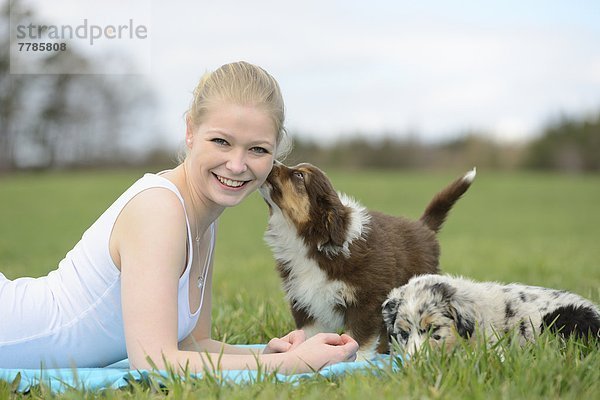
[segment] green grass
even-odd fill
[[[503,174],[480,171],[473,186],[455,206],[440,235],[442,250],[441,264],[445,272],[463,275],[482,280],[514,281],[575,291],[599,303],[600,294],[600,176],[533,174]],[[316,378],[296,386],[275,383],[270,379],[248,386],[233,386],[214,380],[168,380],[165,391],[150,384],[140,384],[121,391],[107,391],[98,396],[112,398],[288,398],[365,398],[593,398],[600,390],[600,356],[597,349],[589,351],[576,342],[563,343],[551,337],[545,337],[537,343],[522,349],[505,344],[504,361],[494,352],[481,347],[457,350],[454,354],[433,353],[416,359],[395,373],[384,372],[380,377],[356,375],[335,379]],[[80,237],[83,232],[142,172],[112,172],[21,174],[0,177],[0,271],[10,278],[43,275],[57,266],[58,262]],[[293,323],[284,300],[271,255],[262,238],[267,221],[267,208],[256,193],[238,207],[226,211],[221,220],[215,263],[213,336],[234,343],[262,342],[293,329]],[[417,218],[434,193],[464,171],[445,173],[415,173],[382,171],[352,172],[329,171],[337,189],[352,195],[368,207],[394,214]],[[0,399],[10,395],[10,383],[0,383]],[[47,397],[43,388],[35,388],[30,397]],[[74,392],[65,397],[93,397],[98,394]]]

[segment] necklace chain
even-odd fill
[[[203,288],[205,282],[204,281],[204,276],[208,259],[208,255],[209,253],[207,252],[206,260],[205,261],[201,272],[198,277],[197,282],[197,287],[201,289]],[[200,250],[200,239],[199,230],[197,230],[196,239],[195,237],[197,259],[199,262]]]
[[[202,270],[199,273],[197,281],[197,287],[202,289],[205,283],[205,276],[207,266],[208,258],[210,253],[210,249],[208,249]],[[199,264],[200,250],[200,243],[201,239],[200,232],[200,225],[196,217],[196,226],[195,247],[196,247],[195,258]],[[196,208],[194,202],[192,191],[191,192],[190,188],[186,166],[184,161],[183,165],[185,180],[188,190],[192,205],[192,213]]]

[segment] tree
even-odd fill
[[[530,145],[529,153],[525,165],[530,168],[537,169],[543,169],[560,170],[576,172],[585,172],[600,171],[600,112],[596,116],[578,119],[564,116],[557,121],[548,125],[544,130],[541,136]]]
[[[19,1],[13,1],[9,7],[8,1],[1,6],[0,21],[0,123],[0,170],[8,170],[21,167],[52,168],[120,162],[128,162],[132,158],[125,150],[129,129],[134,126],[152,136],[153,119],[155,103],[153,95],[141,76],[98,74],[93,65],[109,62],[109,60],[93,60],[71,48],[59,53],[49,52],[47,56],[38,60],[42,69],[49,72],[76,70],[86,72],[85,74],[10,74],[10,16],[15,24],[33,15],[33,11],[27,8]],[[114,62],[127,63],[127,59],[120,55]]]

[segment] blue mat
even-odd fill
[[[147,371],[130,370],[128,360],[124,360],[104,368],[71,368],[42,370],[26,369],[0,369],[0,379],[16,385],[15,390],[22,393],[29,391],[32,386],[43,384],[52,391],[59,393],[71,388],[91,390],[110,388],[116,389],[126,387],[132,382],[141,382],[146,381],[152,377],[160,379],[160,377],[168,378],[169,374],[164,371],[151,372]],[[366,373],[378,373],[384,370],[394,370],[398,368],[399,362],[389,356],[379,355],[375,360],[367,361],[340,363],[329,366],[313,373],[305,373],[289,375],[279,374],[267,374],[249,370],[238,370],[220,371],[210,376],[220,381],[238,384],[252,383],[266,379],[275,379],[280,382],[298,383],[303,380],[317,376],[328,377],[338,376],[359,371]],[[192,375],[201,379],[203,374]]]

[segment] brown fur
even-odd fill
[[[295,322],[299,329],[313,326],[322,327],[327,325],[326,317],[313,314],[290,289],[290,285],[297,285],[298,281],[291,281],[290,275],[303,259],[314,261],[331,282],[343,282],[345,289],[340,292],[345,301],[335,303],[335,313],[343,315],[343,329],[356,339],[360,345],[379,343],[377,351],[388,352],[387,335],[381,313],[381,305],[392,288],[405,284],[414,275],[439,272],[439,260],[440,250],[436,235],[451,207],[470,186],[471,180],[460,178],[452,183],[432,200],[420,220],[415,221],[374,211],[363,211],[371,219],[356,239],[349,238],[353,209],[344,204],[323,172],[311,164],[301,164],[290,168],[278,163],[273,169],[261,191],[271,209],[271,217],[278,207],[283,215],[296,229],[294,240],[303,241],[306,257],[285,256],[283,248],[288,244],[282,243],[280,228],[271,221],[266,236],[277,258],[279,272],[287,292]],[[299,290],[310,290],[310,282],[303,282],[306,287]]]

